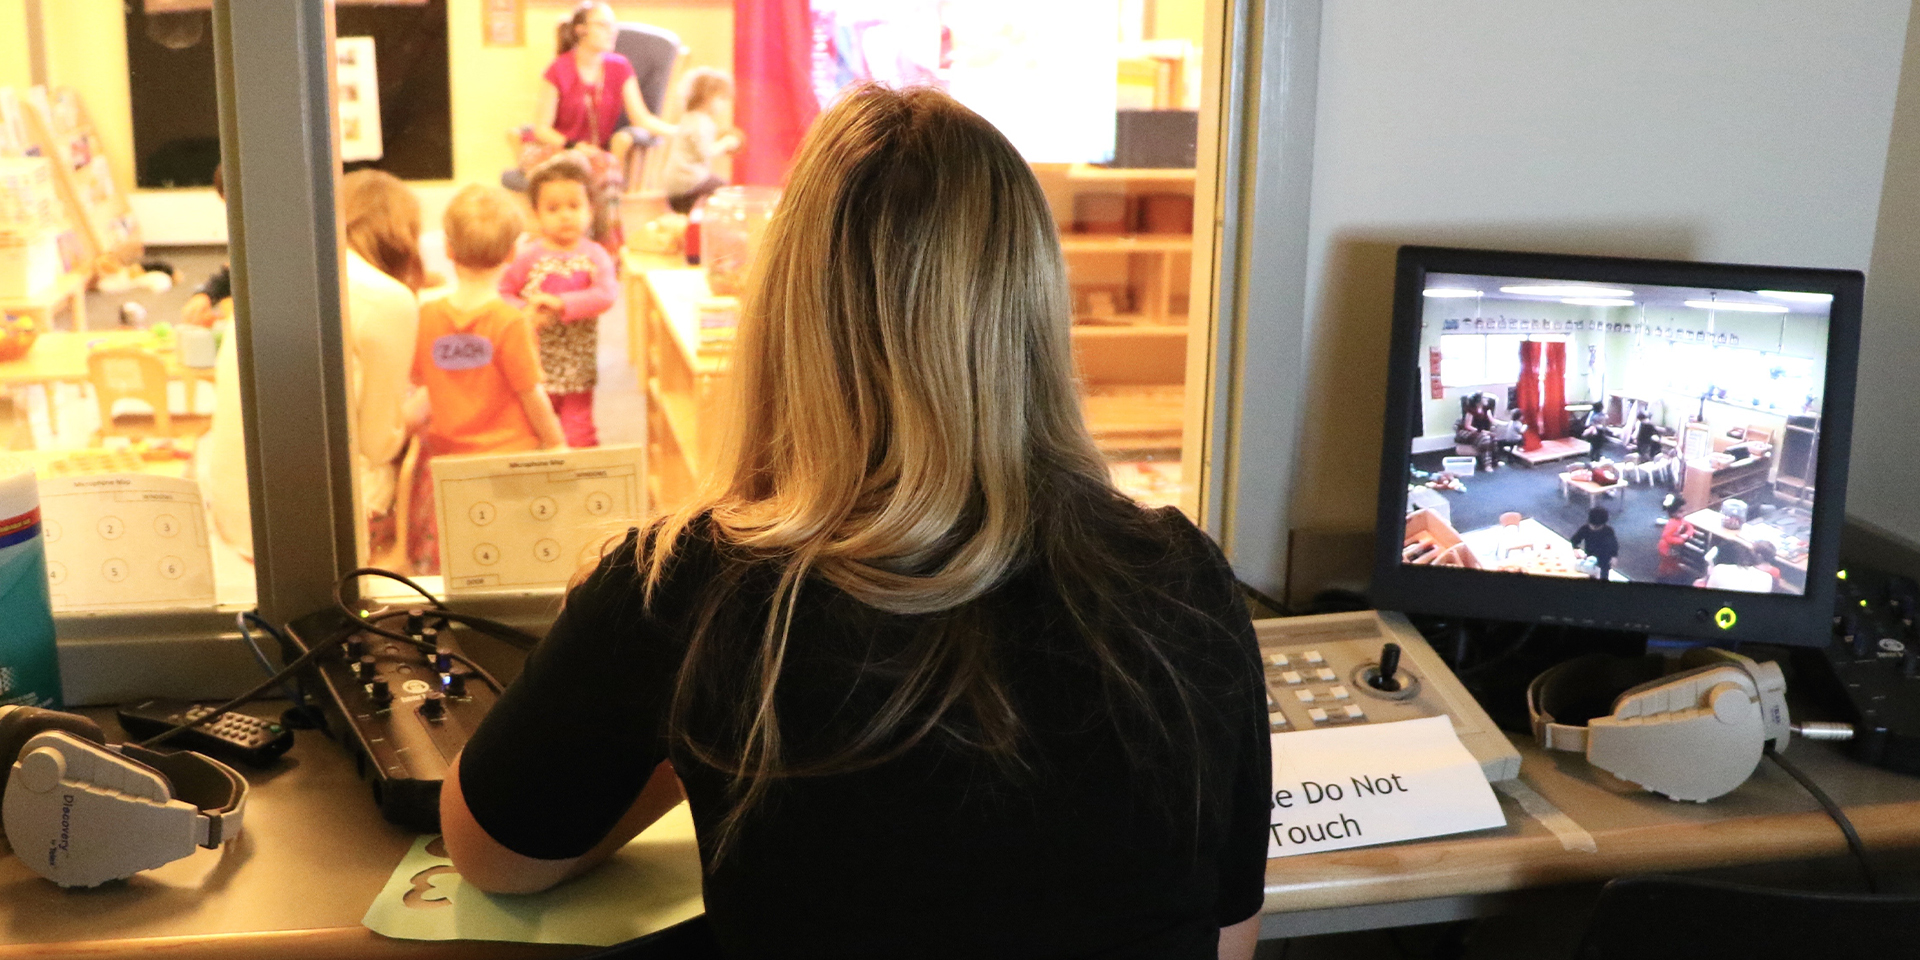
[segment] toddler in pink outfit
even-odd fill
[[[568,446],[576,448],[598,446],[592,408],[597,376],[597,320],[612,306],[617,292],[615,265],[606,250],[588,237],[594,206],[590,170],[573,155],[563,154],[537,168],[529,178],[528,195],[533,207],[538,236],[524,246],[502,275],[499,290],[505,301],[524,309],[535,325],[548,397],[560,421]]]

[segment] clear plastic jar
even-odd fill
[[[720,296],[738,296],[744,288],[755,252],[779,198],[779,189],[765,186],[731,186],[718,189],[705,199],[701,225],[701,260],[707,272],[709,286],[713,294]]]

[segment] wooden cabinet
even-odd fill
[[[1194,178],[1192,169],[1112,169],[1079,164],[1039,165],[1034,168],[1056,220],[1073,300],[1073,344],[1088,422],[1097,443],[1109,454],[1124,457],[1141,451],[1178,452],[1182,442],[1192,262]]]
[[[711,466],[712,447],[718,426],[720,392],[730,338],[708,335],[703,342],[700,320],[701,303],[712,300],[704,271],[696,268],[635,269],[642,265],[630,257],[627,266],[629,347],[644,390],[647,419],[647,495],[649,512],[667,512],[688,501]]]
[[[1692,460],[1687,463],[1682,494],[1690,509],[1717,509],[1725,499],[1736,498],[1751,502],[1753,494],[1768,487],[1772,456],[1747,457],[1717,469],[1710,467],[1706,461]]]

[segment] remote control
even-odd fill
[[[186,729],[156,746],[192,750],[223,759],[234,759],[255,767],[264,767],[271,764],[292,746],[294,733],[278,722],[262,719],[231,710],[211,723]],[[138,704],[120,707],[117,711],[119,723],[132,739],[144,739],[210,714],[214,707],[174,700],[152,699]]]

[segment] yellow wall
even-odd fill
[[[62,0],[41,3],[47,75],[50,85],[74,87],[92,119],[119,188],[130,192],[134,182],[134,162],[124,16],[121,0]],[[9,0],[10,7],[22,5]]]
[[[507,48],[482,46],[481,5],[475,0],[449,0],[450,59],[453,107],[454,176],[457,181],[493,182],[515,159],[506,134],[514,125],[531,122],[543,72],[554,56],[554,26],[572,7],[572,3],[532,0],[527,5],[524,47]],[[642,22],[674,31],[689,49],[676,70],[700,65],[732,70],[733,0],[655,0],[651,2],[617,2],[612,5],[620,21]]]
[[[0,0],[0,85],[22,89],[31,84],[30,55],[25,6],[25,0]]]
[[[1146,39],[1187,39],[1194,43],[1196,50],[1201,49],[1205,6],[1201,0],[1159,0],[1148,8],[1148,20],[1145,32]]]
[[[535,0],[527,4],[527,45],[513,48],[483,47],[479,0],[449,0],[450,59],[454,172],[456,181],[492,181],[514,160],[505,135],[509,127],[532,120],[542,72],[553,56],[553,26],[572,4]],[[124,22],[121,0],[60,0],[42,3],[49,82],[76,88],[93,119],[120,187],[133,190],[134,170]],[[732,70],[732,0],[657,0],[613,4],[620,20],[651,23],[677,32],[690,50],[682,66],[710,66]],[[0,0],[0,83],[25,87],[29,82],[25,0]]]

